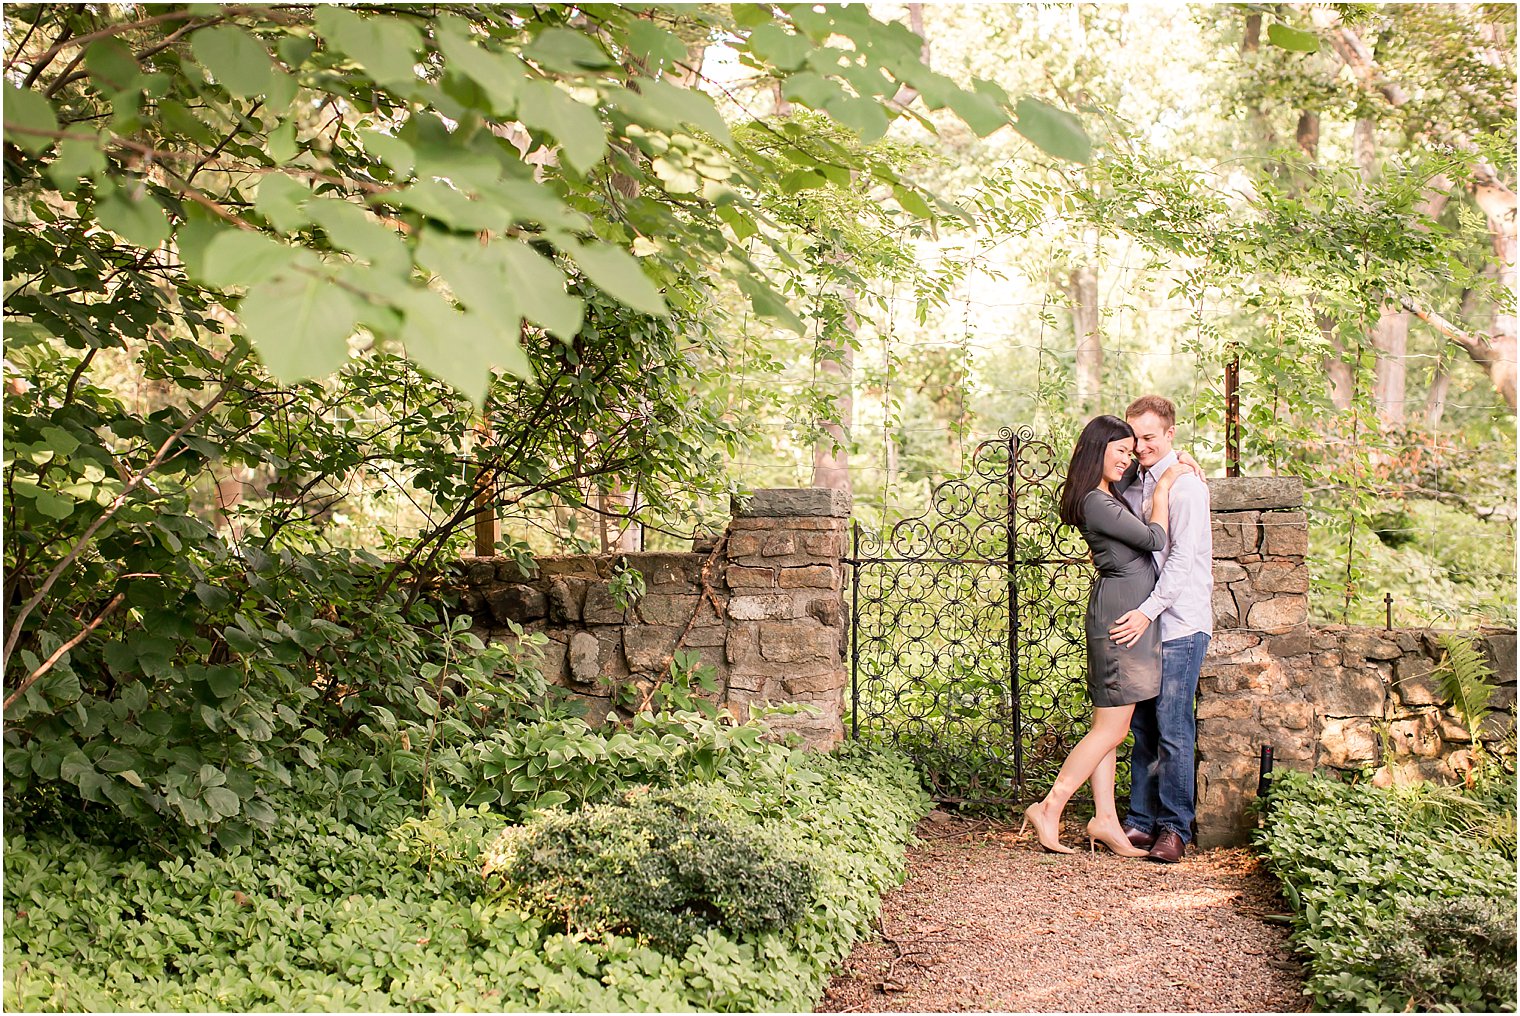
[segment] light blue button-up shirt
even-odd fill
[[[1153,554],[1159,577],[1153,593],[1137,608],[1155,623],[1159,617],[1161,640],[1165,642],[1197,633],[1213,633],[1212,576],[1212,527],[1207,484],[1190,473],[1175,480],[1168,499],[1168,538],[1162,550]],[[1127,502],[1145,520],[1150,516],[1141,509],[1160,476],[1179,460],[1171,451],[1122,492]]]

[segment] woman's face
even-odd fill
[[[1102,477],[1111,485],[1120,481],[1133,459],[1135,440],[1129,436],[1108,443],[1105,451]]]

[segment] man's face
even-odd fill
[[[1175,426],[1168,426],[1156,413],[1146,412],[1126,420],[1136,433],[1135,454],[1142,467],[1150,468],[1171,452],[1175,433]]]

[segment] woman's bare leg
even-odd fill
[[[1095,811],[1095,821],[1105,828],[1119,825],[1115,799],[1117,760],[1117,748],[1113,748],[1106,754],[1092,774],[1091,785]]]
[[[1128,734],[1133,705],[1094,708],[1092,726],[1065,759],[1052,788],[1043,800],[1026,810],[1027,818],[1034,824],[1041,843],[1049,847],[1058,841],[1061,816],[1065,806],[1082,784],[1092,778],[1108,756],[1112,754]],[[1114,813],[1113,788],[1114,771],[1111,767],[1108,774],[1107,805],[1110,813]]]

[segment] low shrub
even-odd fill
[[[1482,786],[1476,794],[1434,786],[1382,789],[1365,782],[1348,784],[1328,776],[1281,772],[1274,779],[1265,826],[1257,835],[1269,869],[1277,876],[1293,912],[1293,940],[1309,968],[1306,989],[1321,1010],[1333,1011],[1403,1011],[1410,1008],[1494,1011],[1516,1010],[1514,816],[1494,809],[1510,795]]]
[[[1514,906],[1472,896],[1416,902],[1401,909],[1394,920],[1383,925],[1370,953],[1378,957],[1378,980],[1407,996],[1416,1010],[1454,1007],[1460,1011],[1514,1011],[1516,980],[1515,952],[1517,943]],[[1452,980],[1453,971],[1460,971],[1460,979]]]
[[[681,777],[680,789],[621,806],[659,809],[659,801],[706,794],[738,830],[751,821],[811,864],[817,881],[790,924],[777,908],[734,909],[687,940],[656,944],[642,922],[634,933],[567,931],[503,894],[480,875],[480,857],[509,821],[500,810],[439,797],[415,804],[364,777],[344,786],[345,810],[319,792],[324,770],[314,771],[279,801],[270,831],[250,846],[171,846],[169,853],[144,841],[93,842],[69,826],[38,828],[7,821],[4,849],[4,956],[6,1007],[17,1010],[452,1010],[591,1011],[618,1010],[801,1011],[813,1008],[832,968],[869,929],[884,891],[903,878],[905,846],[929,802],[902,757],[845,746],[830,756],[797,751],[756,738],[754,748],[726,755],[706,780]],[[666,717],[659,738],[673,755],[683,720]],[[617,736],[582,727],[588,746]],[[570,753],[581,750],[573,727],[564,727]]]
[[[816,863],[784,840],[777,830],[763,828],[732,808],[730,791],[701,786],[630,794],[628,803],[541,815],[525,825],[506,829],[485,853],[485,874],[523,908],[561,924],[568,932],[629,934],[667,950],[681,948],[702,933],[712,929],[734,936],[783,931],[797,922],[817,891]]]

